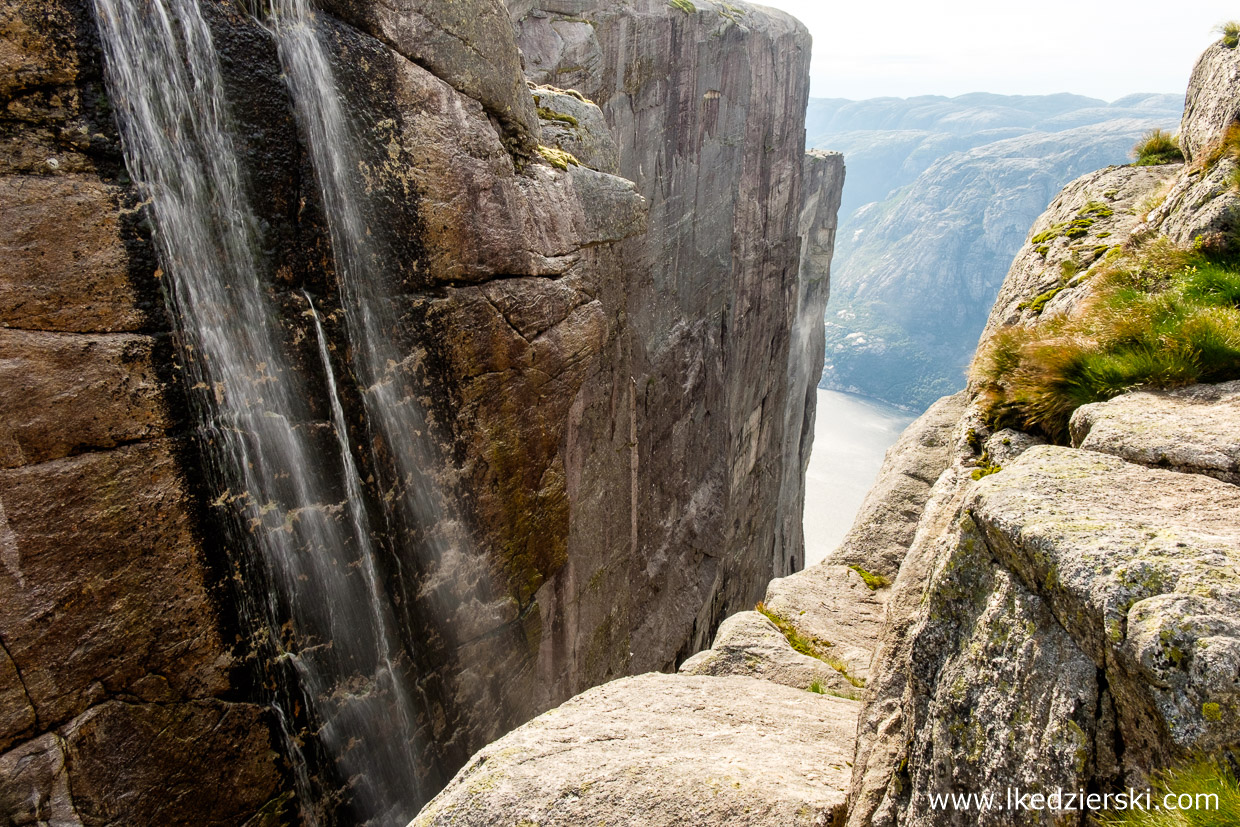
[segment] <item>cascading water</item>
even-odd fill
[[[270,17],[287,83],[309,148],[326,211],[347,325],[355,353],[353,366],[362,389],[367,418],[388,452],[388,486],[395,495],[384,500],[396,509],[388,514],[391,522],[434,529],[421,537],[430,560],[442,560],[448,544],[459,547],[462,533],[452,533],[459,523],[425,471],[435,463],[423,411],[405,372],[405,357],[395,346],[398,317],[391,294],[383,289],[378,274],[400,271],[367,224],[365,207],[367,199],[359,182],[363,165],[326,50],[315,26],[315,17],[308,0],[271,0]]]
[[[230,543],[247,547],[269,585],[259,593],[251,584],[245,607],[251,624],[297,676],[320,745],[349,784],[351,804],[361,823],[404,825],[422,798],[417,782],[412,700],[402,651],[393,634],[394,610],[378,579],[375,548],[356,464],[351,455],[327,344],[316,313],[314,320],[326,389],[319,389],[296,371],[282,333],[261,253],[260,235],[230,130],[219,60],[198,0],[93,0],[106,59],[109,92],[118,117],[130,172],[152,202],[158,247],[190,381],[195,390],[207,460],[231,524]],[[314,436],[311,391],[326,399],[337,457],[323,456],[324,444]],[[361,315],[360,330],[370,330],[364,294],[348,293],[345,304]],[[370,381],[368,409],[388,403]],[[302,766],[302,794],[309,804],[308,774]],[[290,732],[289,755],[300,754]],[[332,231],[338,246],[349,239]],[[328,202],[333,215],[341,205]]]

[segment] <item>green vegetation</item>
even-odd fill
[[[826,694],[826,689],[819,680],[815,680],[809,685],[808,691],[817,694]]]
[[[1161,129],[1156,128],[1146,133],[1133,149],[1133,154],[1135,158],[1135,166],[1148,166],[1182,162],[1184,157],[1175,136]]]
[[[667,0],[668,5],[690,15],[696,14],[697,10],[692,0]]]
[[[578,119],[569,114],[557,112],[548,108],[541,106],[537,106],[537,113],[540,119],[564,123],[574,128],[579,126]]]
[[[870,590],[874,591],[888,586],[892,583],[889,578],[881,574],[872,573],[857,565],[850,565],[849,568],[858,574],[862,579]]]
[[[1216,30],[1222,34],[1222,40],[1224,45],[1228,48],[1236,48],[1240,43],[1240,21],[1233,20],[1219,25]]]
[[[580,162],[575,156],[568,152],[556,147],[551,147],[544,145],[539,145],[538,150],[539,155],[551,165],[566,172],[570,166],[581,166]]]
[[[1093,295],[1072,315],[1057,316],[1033,326],[1012,326],[991,337],[974,363],[974,378],[982,389],[981,400],[991,426],[1039,431],[1054,440],[1066,440],[1068,420],[1077,407],[1141,388],[1169,388],[1201,382],[1219,382],[1240,378],[1240,261],[1196,249],[1184,251],[1162,239],[1135,253],[1116,255],[1116,249],[1095,269]]]
[[[848,674],[846,664],[831,655],[828,650],[835,644],[816,637],[802,635],[789,621],[766,607],[764,603],[759,602],[754,609],[762,614],[774,624],[786,638],[793,649],[799,653],[821,660],[843,675],[851,683],[857,687],[864,687],[864,681]]]
[[[1100,827],[1229,827],[1240,823],[1240,784],[1227,761],[1207,758],[1198,760],[1181,767],[1155,774],[1149,799],[1150,808],[1113,811],[1097,817],[1096,824]],[[1163,808],[1164,802],[1174,803],[1176,809]]]
[[[1029,242],[1034,245],[1038,252],[1045,256],[1044,250],[1049,250],[1049,242],[1061,236],[1071,239],[1083,237],[1089,233],[1096,220],[1108,218],[1114,215],[1114,209],[1103,202],[1089,201],[1071,221],[1056,223],[1046,230],[1032,237]]]
[[[971,478],[976,481],[996,473],[1002,470],[1001,466],[993,464],[987,461],[983,461],[971,474]]]

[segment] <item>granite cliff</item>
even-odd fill
[[[1193,75],[1180,132],[1185,163],[1113,167],[1083,176],[1063,190],[1027,236],[990,316],[971,386],[934,404],[888,453],[879,479],[845,541],[823,564],[769,583],[763,603],[724,622],[711,648],[683,662],[677,676],[648,675],[598,687],[481,751],[415,821],[416,826],[520,822],[569,826],[585,811],[621,823],[665,824],[944,825],[1089,824],[1088,807],[1030,809],[1028,795],[1144,789],[1156,772],[1204,754],[1233,753],[1240,745],[1237,686],[1240,429],[1240,290],[1235,263],[1238,212],[1235,79],[1240,70],[1240,51],[1219,42],[1203,55]],[[1192,331],[1209,329],[1219,344],[1184,352],[1185,375],[1220,377],[1206,385],[1160,376],[1143,388],[1114,387],[1089,404],[1074,404],[1065,425],[1028,399],[996,398],[1008,341],[1035,342],[1048,357],[1092,345],[1075,325],[1109,307],[1120,345],[1138,336],[1137,313],[1109,303],[1180,310],[1193,289],[1203,302]],[[999,806],[980,810],[933,797],[992,794]],[[1177,345],[1168,326],[1145,364],[1165,364]],[[1013,787],[1025,795],[1026,809],[1012,809],[1004,794]],[[1195,286],[1180,295],[1177,278]]]
[[[209,0],[167,6],[169,25],[120,43],[125,21],[151,25],[124,0],[9,0],[0,5],[0,94],[4,98],[0,236],[0,446],[0,811],[13,823],[152,824],[277,824],[310,814],[321,823],[402,823],[479,747],[571,695],[611,678],[670,667],[707,644],[720,620],[760,598],[766,581],[801,566],[800,488],[813,420],[812,382],[843,170],[838,155],[803,161],[809,36],[793,19],[743,4],[419,2],[260,3]],[[217,250],[178,256],[174,205],[245,216],[227,261],[234,311],[209,315],[229,336],[203,328],[192,292],[211,279]],[[169,83],[147,84],[220,103],[179,113],[175,94],[144,110],[142,78],[162,65]],[[264,342],[277,361],[243,365],[225,382],[225,356],[240,342]],[[152,159],[171,133],[181,136],[168,156],[193,173],[151,180]],[[375,629],[363,638],[327,638],[338,616]],[[343,105],[345,129],[323,129]],[[360,735],[382,723],[386,740]]]

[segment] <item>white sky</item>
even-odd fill
[[[1044,94],[1068,92],[1110,100],[1135,92],[1184,92],[1196,57],[1219,36],[1211,31],[1217,24],[1240,17],[1240,2],[1225,0],[873,0],[757,0],[760,4],[786,10],[805,22],[814,37],[813,96],[858,99],[883,96],[954,95],[979,91],[1004,94]]]

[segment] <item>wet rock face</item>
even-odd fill
[[[152,251],[133,189],[121,175],[121,153],[105,94],[89,2],[11,0],[0,5],[0,247],[0,576],[0,820],[17,824],[163,824],[208,818],[218,825],[242,823],[279,794],[285,782],[277,768],[268,711],[241,699],[232,682],[236,663],[223,635],[228,622],[210,590],[216,579],[205,558],[184,459],[185,411],[167,371],[171,359]]]
[[[817,211],[800,227],[808,35],[787,17],[754,9],[682,11],[659,3],[599,7],[599,81],[580,95],[526,86],[510,19],[495,0],[443,3],[333,0],[317,18],[358,137],[371,229],[387,259],[373,274],[397,309],[390,335],[406,358],[397,368],[425,409],[437,458],[425,473],[459,511],[436,526],[397,526],[384,566],[418,683],[425,770],[432,786],[478,747],[583,688],[622,674],[674,665],[679,655],[703,647],[724,614],[755,603],[771,574],[788,573],[801,559],[797,503],[813,395],[792,355],[797,306],[820,318],[843,169],[837,157],[819,164]],[[150,235],[150,220],[127,177],[105,89],[90,1],[0,1],[0,204],[0,644],[0,763],[24,768],[0,784],[0,802],[24,819],[75,812],[85,823],[172,823],[196,807],[232,824],[285,799],[260,686],[281,676],[237,619],[250,574],[197,451]],[[373,503],[395,493],[379,473],[387,447],[372,444],[351,360],[322,203],[269,33],[251,17],[252,3],[206,2],[270,271],[266,275],[292,365],[323,386],[303,289],[319,306],[343,406]],[[137,751],[147,731],[201,745],[192,755]],[[559,170],[534,152],[539,142],[571,152],[582,163]],[[814,289],[801,289],[801,230],[812,235]],[[450,553],[429,561],[417,552],[428,533],[453,537]],[[328,436],[326,403],[316,399],[309,428]],[[183,779],[206,766],[210,789],[188,790]],[[120,789],[133,793],[126,810],[109,803]],[[659,224],[644,241],[651,206]]]

